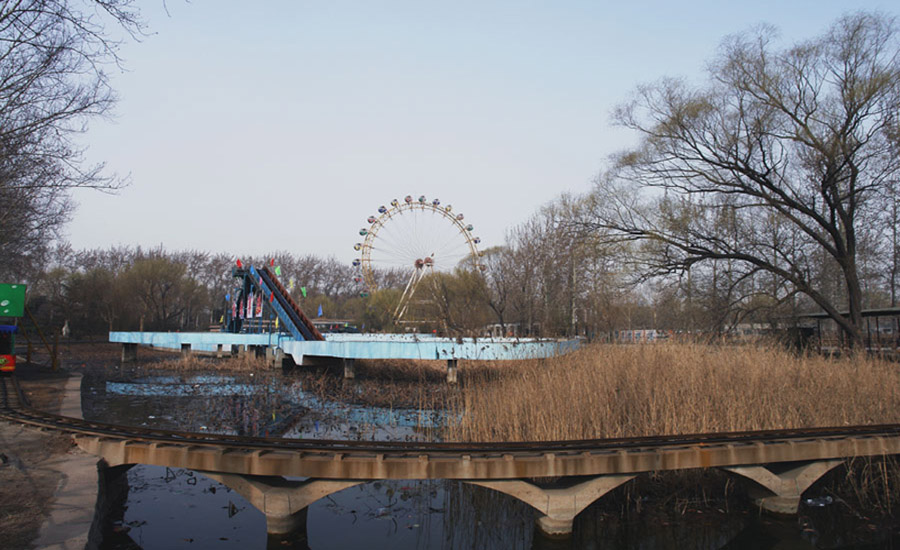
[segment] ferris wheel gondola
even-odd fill
[[[377,273],[381,270],[397,270],[410,273],[405,289],[393,313],[394,320],[399,321],[403,319],[419,284],[427,275],[436,271],[450,271],[460,265],[483,270],[478,249],[480,238],[473,236],[474,225],[463,222],[464,216],[460,213],[454,213],[452,205],[442,205],[439,199],[428,200],[424,195],[415,198],[408,194],[402,201],[395,199],[390,202],[390,206],[381,205],[377,210],[378,214],[367,218],[368,226],[360,229],[358,234],[365,239],[353,246],[361,255],[353,261],[353,266],[359,269],[366,295],[378,289]]]

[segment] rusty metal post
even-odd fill
[[[870,322],[870,318],[867,317],[866,320],[866,351],[870,353],[873,351],[872,347],[873,343],[872,340],[872,336]]]
[[[875,339],[876,345],[878,349],[878,353],[880,354],[882,350],[882,343],[880,325],[880,317],[876,315],[874,319],[875,319],[875,326],[876,324],[875,333]]]
[[[51,353],[51,367],[53,371],[56,371],[58,367],[58,352],[59,334],[55,332],[54,336],[54,340]]]
[[[823,352],[824,344],[824,335],[822,329],[821,320],[817,319],[816,323],[817,325],[818,347],[818,351],[820,355]]]
[[[900,340],[897,339],[900,338],[900,317],[895,317],[893,322],[893,326],[892,328],[894,349],[895,353],[900,345]]]

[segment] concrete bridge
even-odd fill
[[[595,501],[643,472],[717,467],[752,481],[756,501],[762,509],[778,514],[796,514],[803,492],[826,473],[850,457],[875,457],[900,454],[900,425],[872,429],[824,430],[652,438],[545,443],[418,444],[293,440],[218,441],[207,433],[195,440],[144,433],[136,437],[82,434],[74,436],[79,447],[104,459],[111,466],[145,464],[192,469],[230,486],[265,514],[269,533],[282,534],[304,527],[307,506],[319,499],[362,482],[386,479],[455,479],[505,493],[528,503],[539,512],[538,525],[545,534],[562,537],[571,533],[574,517]]]

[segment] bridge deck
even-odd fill
[[[467,480],[536,478],[558,476],[589,476],[698,468],[720,467],[900,454],[900,436],[868,435],[800,439],[790,438],[751,442],[723,442],[715,444],[649,444],[645,447],[596,448],[591,450],[555,451],[541,450],[538,442],[529,449],[498,451],[472,449],[467,451],[391,449],[335,449],[322,445],[318,448],[296,449],[287,444],[281,449],[274,448],[264,449],[225,444],[176,443],[145,438],[137,440],[104,436],[76,436],[76,441],[84,450],[105,457],[110,464],[145,463],[200,470],[259,476],[294,476],[327,479],[456,479]]]
[[[466,338],[462,339],[442,338],[426,335],[362,334],[328,334],[326,341],[296,340],[285,334],[238,334],[222,332],[196,333],[164,332],[109,332],[109,342],[145,345],[170,349],[182,349],[184,345],[190,345],[192,350],[205,351],[215,351],[219,345],[268,346],[281,348],[294,359],[297,364],[301,364],[304,356],[326,357],[349,359],[486,360],[515,360],[552,357],[573,351],[579,347],[580,340],[520,339],[506,338],[484,339]]]

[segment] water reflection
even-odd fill
[[[189,470],[140,465],[128,471],[127,505],[113,512],[114,518],[106,532],[102,548],[106,550],[189,548],[259,548],[263,547],[333,549],[358,548],[437,549],[469,548],[530,548],[534,517],[530,508],[510,497],[458,482],[439,480],[381,481],[355,486],[315,502],[307,511],[306,529],[281,537],[267,537],[264,516],[238,494],[224,486]]]
[[[191,471],[151,466],[137,466],[129,470],[127,504],[106,535],[103,550],[145,549],[248,548],[310,549],[320,550],[354,548],[429,549],[640,550],[660,549],[737,550],[763,549],[794,550],[820,548],[895,548],[898,540],[872,543],[809,540],[808,531],[798,527],[798,520],[778,521],[746,511],[725,513],[713,510],[695,511],[674,519],[668,512],[651,509],[644,513],[613,514],[609,507],[594,505],[578,516],[572,538],[565,540],[547,539],[535,533],[533,509],[505,495],[455,481],[394,481],[372,482],[346,489],[314,503],[307,510],[306,529],[281,537],[266,537],[264,516],[242,497],[220,484]],[[799,524],[810,521],[809,516],[803,516]]]
[[[111,510],[112,517],[103,536],[103,549],[123,550],[137,548],[150,549],[187,548],[255,548],[266,537],[265,516],[234,491],[200,474],[187,470],[144,465],[136,465],[127,472],[127,498],[124,506]]]
[[[327,398],[305,389],[310,382],[309,378],[280,376],[269,373],[244,375],[166,375],[140,376],[130,380],[106,380],[98,375],[86,377],[83,392],[86,418],[144,427],[268,437],[371,440],[420,440],[433,439],[437,429],[445,422],[444,411],[402,407],[382,407]],[[360,394],[364,387],[358,382],[354,382]]]

